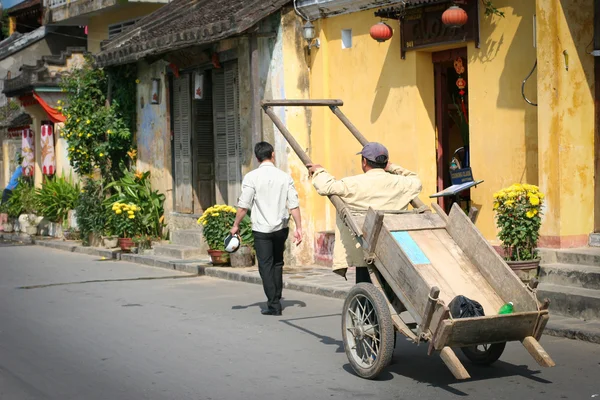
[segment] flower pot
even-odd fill
[[[109,236],[107,237],[103,237],[103,244],[105,248],[109,249],[116,248],[118,245],[118,238],[114,236]]]
[[[226,252],[221,250],[208,250],[208,254],[210,255],[211,259],[213,265],[227,265],[229,262],[230,256],[229,258],[229,253]]]
[[[102,244],[102,237],[96,233],[92,232],[91,231],[88,235],[88,242],[89,246],[94,247],[100,247]]]
[[[514,261],[507,261],[507,263],[516,275],[520,278],[523,283],[527,283],[533,278],[537,278],[540,263],[541,259],[534,259],[536,260]]]
[[[36,225],[27,225],[25,229],[26,232],[25,233],[31,236],[35,236],[37,233],[37,231],[38,229]]]
[[[251,248],[247,246],[242,246],[236,252],[229,254],[231,265],[232,267],[236,267],[240,268],[247,267],[252,267],[254,264],[254,255]]]
[[[4,225],[3,223],[4,232],[8,233],[12,233],[14,229],[13,224],[11,223],[5,223]]]
[[[119,246],[123,252],[129,252],[134,245],[134,243],[132,239],[130,238],[119,238],[118,241]]]

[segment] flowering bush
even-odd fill
[[[202,216],[197,220],[198,224],[203,224],[203,235],[211,250],[224,250],[224,239],[229,233],[235,220],[236,212],[236,208],[226,205],[215,205],[205,210]],[[251,223],[249,217],[245,216],[240,225],[240,230],[239,234],[243,245],[253,246],[253,237],[251,227]]]
[[[116,232],[123,238],[131,238],[137,235],[140,235],[143,227],[141,226],[140,219],[136,217],[136,212],[142,211],[139,207],[132,203],[124,203],[116,202],[111,206],[112,213],[110,218],[110,222]]]
[[[541,209],[544,197],[537,186],[525,184],[515,184],[507,188],[503,189],[494,194],[494,209],[496,213],[497,225],[500,231],[499,238],[502,242],[507,260],[514,261],[532,260],[537,258],[536,250],[541,224]]]

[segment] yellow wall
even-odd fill
[[[369,140],[382,142],[389,148],[392,161],[418,173],[423,181],[422,200],[430,204],[429,195],[436,192],[436,161],[434,79],[431,51],[407,52],[405,61],[400,58],[399,26],[396,21],[387,21],[394,30],[394,37],[386,43],[378,43],[369,36],[369,29],[377,20],[372,10],[320,20],[318,28],[321,48],[311,50],[311,98],[341,98],[344,102],[343,111]],[[478,50],[473,43],[468,45],[469,95],[471,122],[471,159],[475,178],[486,182],[472,192],[474,202],[481,210],[478,226],[488,239],[495,240],[496,232],[491,205],[492,193],[515,182],[537,183],[537,124],[535,108],[526,104],[521,98],[520,83],[532,68],[535,60],[532,19],[536,4],[497,0],[495,4],[506,12],[506,18],[481,17],[482,44]],[[361,173],[359,161],[354,155],[361,146],[328,110],[317,110],[312,113],[311,150],[315,161],[321,163],[337,177]],[[322,199],[315,203],[313,210],[316,231],[333,228],[334,212],[325,208],[326,201]],[[341,49],[341,29],[352,29],[353,45],[351,49]],[[535,74],[528,85],[528,95],[535,100]]]
[[[88,25],[88,51],[94,54],[100,53],[100,43],[108,38],[108,26],[114,24],[142,17],[151,13],[163,6],[163,4],[157,4],[137,3],[135,4],[128,4],[125,6],[106,11],[99,15],[90,17]]]
[[[547,194],[546,215],[541,233],[548,238],[552,245],[565,245],[585,244],[585,238],[593,229],[594,201],[594,103],[593,95],[594,79],[593,74],[594,58],[586,53],[593,37],[593,3],[570,0],[537,0],[538,34],[537,55],[541,65],[538,77],[539,97],[539,138],[540,186]],[[568,53],[568,70],[564,53]]]

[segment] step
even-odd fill
[[[584,247],[586,248],[566,249],[539,249],[539,252],[542,259],[542,264],[553,264],[557,263],[564,264],[575,264],[596,266],[600,266],[600,248],[590,247]]]
[[[206,251],[200,248],[196,247],[186,246],[171,244],[167,244],[163,245],[159,245],[154,247],[154,255],[168,257],[172,259],[178,259],[182,260],[189,259],[201,259],[206,257],[207,255]]]
[[[596,266],[569,264],[546,264],[540,266],[539,281],[543,283],[565,286],[572,287],[578,287],[582,288],[600,290],[600,267]]]
[[[600,320],[600,290],[577,288],[551,284],[541,283],[538,288],[537,295],[538,299],[542,300],[546,298],[550,299],[550,308],[551,316],[555,314],[588,320]]]
[[[600,321],[593,320],[589,321],[585,321],[580,319],[552,315],[549,320],[547,325],[544,331],[544,335],[547,335],[580,340],[600,344]]]
[[[172,244],[193,247],[201,248],[205,252],[209,249],[204,239],[202,230],[196,229],[198,230],[178,230],[171,233],[171,240]]]
[[[209,263],[210,259],[184,260],[175,260],[168,257],[152,255],[143,255],[124,253],[121,256],[121,260],[154,267],[178,271],[194,275],[204,275],[205,268],[212,265]]]

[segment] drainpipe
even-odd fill
[[[595,207],[594,232],[600,232],[600,55],[594,54],[594,76],[595,81],[594,90],[595,114],[595,130],[594,134],[595,138],[594,142],[595,154]],[[600,0],[594,0],[594,53],[599,51],[600,51]]]

